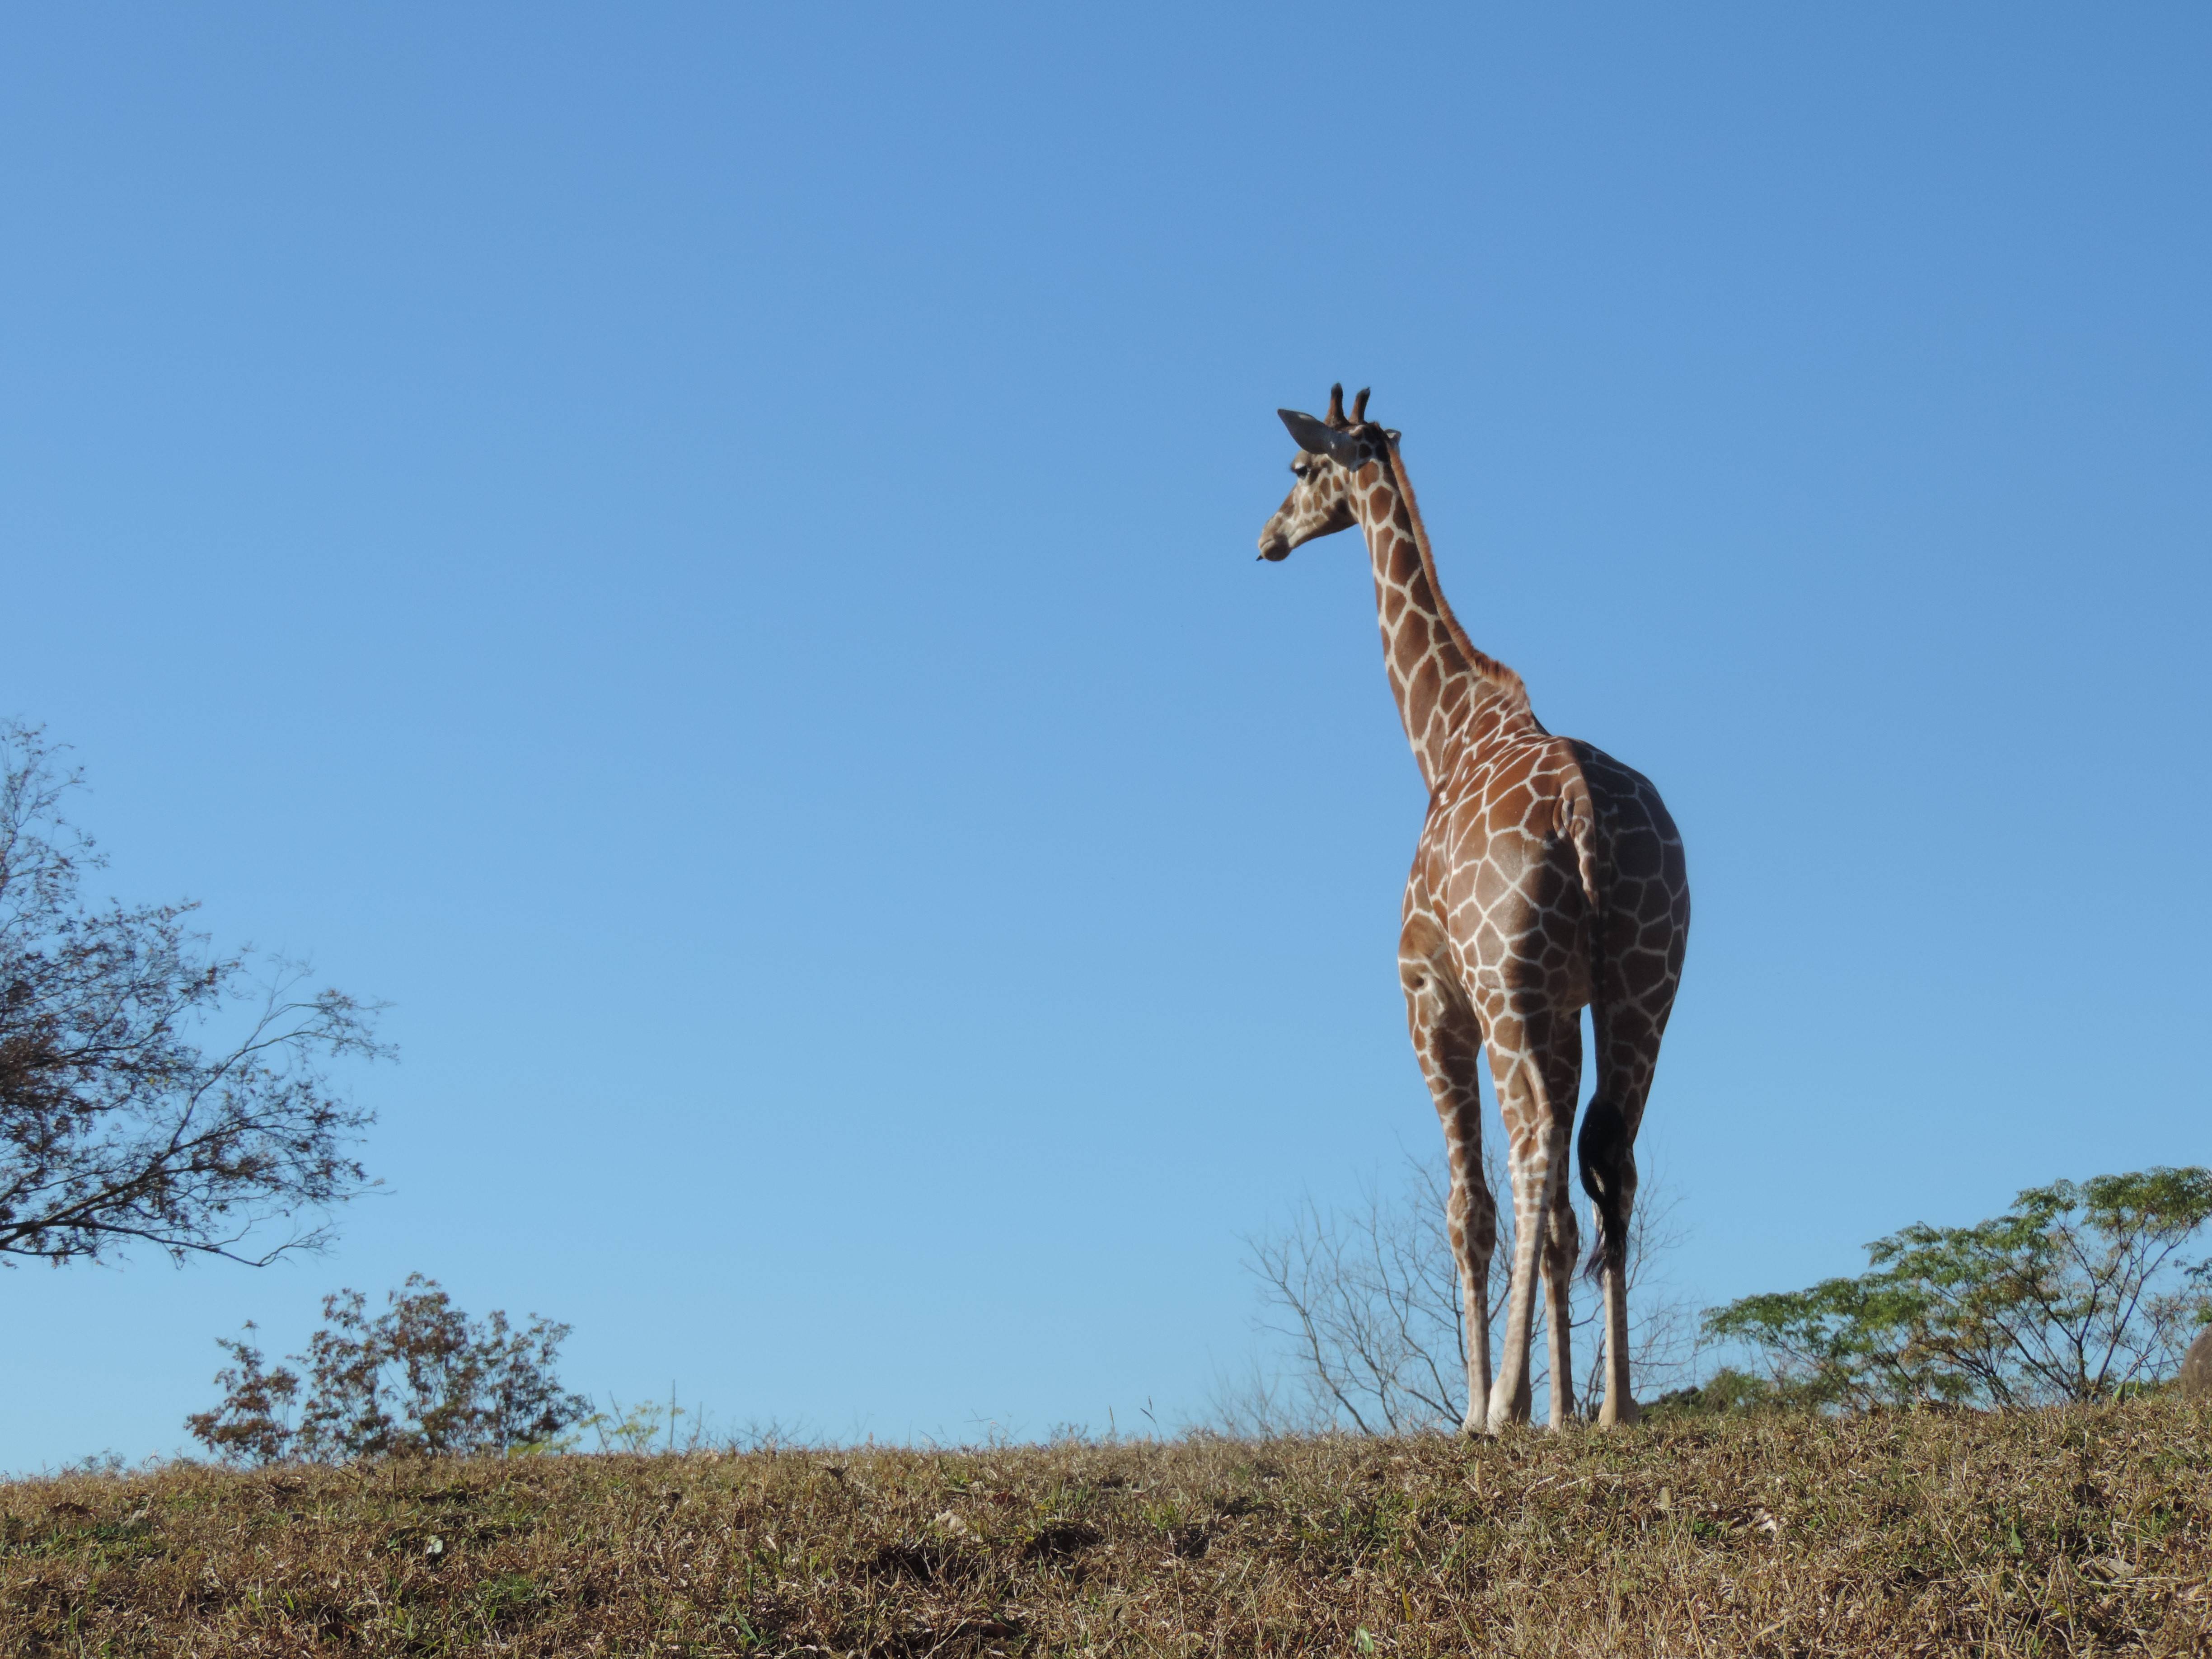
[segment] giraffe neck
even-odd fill
[[[1419,511],[1400,458],[1388,450],[1364,465],[1352,478],[1352,495],[1370,554],[1386,668],[1410,744],[1431,793],[1438,792],[1461,759],[1504,738],[1533,729],[1540,732],[1518,674],[1474,647],[1443,596]]]

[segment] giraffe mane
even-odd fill
[[[1413,489],[1395,444],[1385,438],[1384,455],[1412,526],[1416,547],[1431,592],[1450,635],[1478,674],[1522,710],[1530,710],[1525,684],[1516,671],[1475,647],[1455,616],[1441,585],[1429,537]]]

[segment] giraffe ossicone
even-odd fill
[[[1358,526],[1372,562],[1386,673],[1431,799],[1403,902],[1399,962],[1413,1048],[1443,1126],[1450,1176],[1447,1220],[1466,1310],[1467,1432],[1495,1432],[1528,1418],[1536,1280],[1544,1280],[1553,1425],[1574,1414],[1569,1302],[1579,1234],[1565,1180],[1582,1072],[1581,1012],[1590,1009],[1597,1079],[1576,1150],[1597,1235],[1589,1265],[1604,1293],[1604,1392],[1599,1423],[1632,1422],[1625,1255],[1637,1182],[1633,1148],[1680,973],[1690,915],[1683,843],[1656,788],[1640,775],[1585,742],[1552,736],[1535,718],[1519,675],[1474,647],[1446,600],[1394,431],[1366,421],[1367,390],[1345,411],[1340,384],[1323,417],[1279,410],[1298,449],[1291,491],[1260,535],[1261,558],[1277,562],[1304,542]],[[1500,1364],[1492,1376],[1488,1287],[1496,1242],[1496,1206],[1483,1172],[1478,1071],[1486,1052],[1507,1137],[1516,1242]]]

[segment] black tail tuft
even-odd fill
[[[1577,1145],[1581,1182],[1595,1209],[1596,1237],[1585,1267],[1585,1277],[1595,1279],[1607,1269],[1619,1270],[1625,1265],[1628,1206],[1632,1199],[1634,1176],[1632,1150],[1623,1114],[1614,1103],[1601,1098],[1594,1100],[1587,1109]]]

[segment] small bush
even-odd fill
[[[508,1453],[553,1443],[592,1413],[589,1398],[562,1391],[554,1368],[569,1328],[534,1316],[526,1328],[514,1331],[501,1310],[478,1324],[455,1306],[436,1283],[417,1273],[388,1297],[386,1311],[370,1319],[360,1292],[343,1289],[324,1300],[328,1325],[313,1336],[307,1356],[291,1356],[307,1375],[282,1366],[270,1371],[249,1335],[219,1342],[234,1362],[215,1379],[227,1392],[219,1406],[186,1419],[191,1434],[227,1462],[257,1466],[291,1459],[330,1462],[376,1455]]]
[[[1808,1403],[1801,1392],[1782,1383],[1725,1366],[1702,1384],[1665,1393],[1644,1408],[1646,1418],[1661,1422],[1744,1415],[1755,1412],[1805,1408]]]

